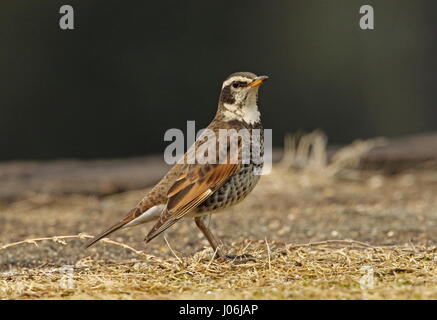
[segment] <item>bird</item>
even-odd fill
[[[266,76],[258,76],[250,72],[237,72],[228,76],[222,84],[217,111],[206,131],[219,137],[216,141],[207,139],[204,134],[200,135],[183,156],[125,217],[89,241],[85,246],[87,248],[108,235],[120,229],[129,228],[148,222],[156,221],[144,240],[146,244],[169,228],[182,218],[194,218],[195,223],[206,238],[214,251],[214,257],[220,259],[251,259],[250,255],[233,256],[224,254],[218,241],[210,230],[208,221],[211,215],[221,211],[240,202],[254,189],[260,178],[260,172],[263,166],[263,161],[255,161],[253,151],[249,151],[249,159],[245,159],[242,155],[244,137],[238,136],[239,131],[249,132],[250,143],[257,148],[261,159],[264,153],[264,140],[260,112],[258,106],[258,89],[270,77]],[[213,161],[206,163],[186,160],[202,147],[206,147],[205,156],[212,155],[211,150],[216,152],[211,158],[221,161]],[[224,136],[219,134],[222,130],[230,134]],[[260,134],[255,136],[255,128]]]

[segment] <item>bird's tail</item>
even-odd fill
[[[103,238],[104,238],[114,232],[122,228],[131,221],[127,219],[129,215],[127,217],[115,224],[96,236],[84,245],[84,248],[88,248]]]
[[[155,217],[151,215],[147,215],[147,211],[143,209],[142,211],[140,207],[136,207],[130,211],[123,219],[96,236],[84,245],[85,249],[91,246],[103,238],[107,236],[116,231],[125,227],[132,226],[143,223],[149,221]]]

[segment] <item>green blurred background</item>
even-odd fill
[[[163,141],[164,132],[171,127],[185,129],[187,120],[196,120],[199,128],[206,126],[214,115],[221,83],[228,74],[239,70],[269,75],[271,79],[262,89],[260,100],[264,126],[273,129],[274,143],[281,146],[284,133],[319,128],[328,134],[331,143],[347,143],[354,139],[378,136],[392,137],[437,130],[437,93],[435,81],[437,68],[437,0],[336,1],[332,0],[272,1],[239,0],[229,1],[103,1],[1,0],[0,8],[0,160],[31,159],[123,157],[162,152],[168,143]],[[373,5],[375,12],[375,31],[364,31],[359,28],[359,9],[362,4]],[[59,28],[59,7],[69,3],[75,10],[75,30],[64,31]]]

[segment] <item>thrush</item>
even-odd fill
[[[209,136],[202,134],[193,144],[181,159],[169,171],[124,218],[91,240],[85,247],[88,247],[117,230],[124,228],[136,226],[147,222],[156,221],[145,239],[146,244],[166,230],[182,218],[194,218],[196,224],[207,239],[215,253],[216,257],[225,259],[231,257],[224,254],[217,240],[210,230],[207,221],[211,214],[218,212],[241,201],[251,192],[258,182],[263,164],[259,159],[255,161],[254,152],[256,148],[262,160],[264,149],[264,142],[263,133],[258,105],[258,87],[269,77],[265,76],[258,76],[249,72],[239,72],[230,75],[223,82],[216,115],[204,132],[209,132]],[[239,132],[249,132],[249,158],[243,154],[244,138]],[[203,155],[207,156],[210,161],[199,163],[199,161],[188,161],[196,158],[198,149],[206,150]],[[211,132],[217,139],[210,139]],[[255,131],[260,134],[254,136]],[[220,134],[226,131],[226,135]]]

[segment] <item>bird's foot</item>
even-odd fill
[[[243,264],[249,262],[256,262],[256,261],[255,257],[249,254],[243,254],[241,255],[225,255],[218,258],[219,261],[223,261],[223,262],[227,261],[232,262],[236,264]]]

